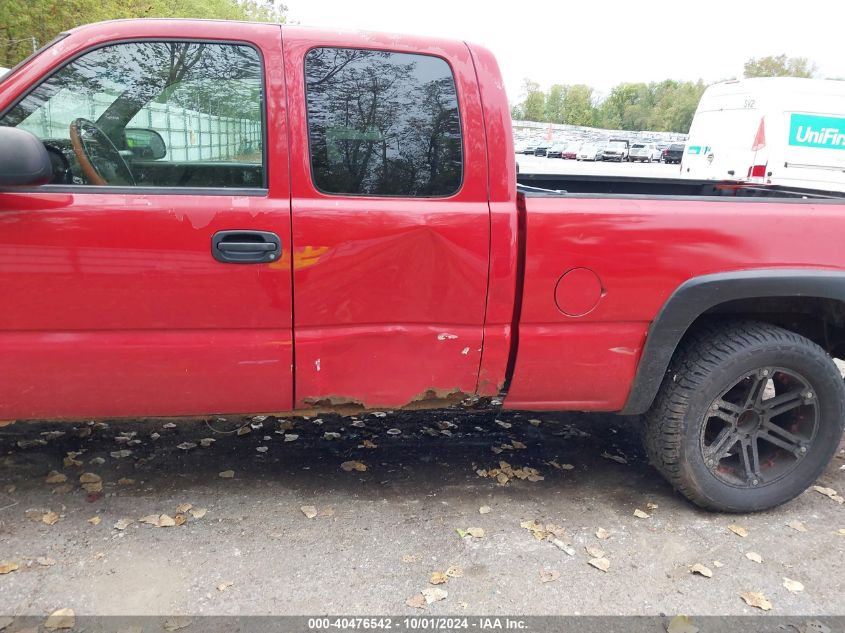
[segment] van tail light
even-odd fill
[[[762,165],[754,165],[749,167],[748,172],[748,177],[753,178],[764,178],[766,174],[766,170],[767,164]]]
[[[762,117],[754,141],[751,148],[752,151],[757,151],[763,149],[766,145],[766,139],[765,130],[764,117]]]

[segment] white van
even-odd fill
[[[819,80],[796,78],[754,78],[724,82],[708,87],[701,99],[692,123],[681,168],[682,177],[701,179],[730,179],[755,183],[836,191],[845,191],[845,81]]]

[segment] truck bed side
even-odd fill
[[[693,277],[730,271],[776,269],[844,270],[839,237],[845,230],[845,205],[840,201],[819,201],[742,199],[575,195],[566,196],[528,195],[522,198],[526,221],[525,274],[517,357],[506,405],[510,408],[531,409],[620,410],[624,408],[652,321],[679,286]]]

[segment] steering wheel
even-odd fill
[[[89,120],[82,118],[78,118],[70,123],[69,132],[72,149],[83,173],[89,184],[102,186],[107,185],[118,186],[125,185],[132,186],[136,184],[130,168],[108,136],[95,124]]]

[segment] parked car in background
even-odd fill
[[[668,164],[680,164],[684,155],[685,144],[681,143],[672,143],[663,154],[663,161]]]
[[[547,153],[550,147],[552,146],[550,142],[542,142],[535,147],[534,152],[534,156],[546,156]]]
[[[602,156],[603,148],[599,146],[590,144],[584,144],[579,149],[576,157],[578,161],[586,160],[589,161],[600,161]]]
[[[661,152],[654,143],[635,143],[630,146],[629,159],[632,162],[645,162],[660,161],[661,157]]]
[[[546,158],[562,158],[563,151],[566,149],[566,145],[563,143],[554,143],[546,152]]]
[[[520,153],[527,155],[534,155],[535,150],[537,146],[536,142],[527,142],[523,147]]]
[[[577,159],[577,155],[581,145],[580,143],[574,143],[567,146],[562,153],[562,158],[565,159],[572,160]]]
[[[629,160],[629,146],[628,141],[616,139],[618,140],[611,140],[604,149],[602,155],[602,160],[623,162]]]

